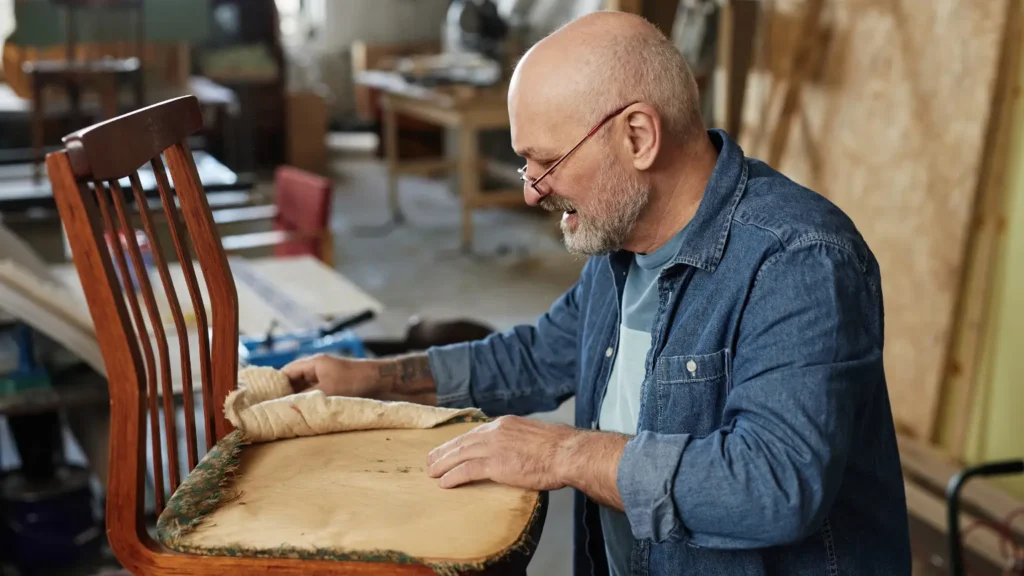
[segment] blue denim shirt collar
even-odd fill
[[[722,258],[735,209],[746,187],[748,169],[742,149],[721,129],[709,129],[708,136],[719,153],[717,161],[695,215],[680,233],[681,239],[678,251],[669,262],[668,266],[681,263],[691,265],[710,272],[714,270]],[[627,266],[632,253],[620,251],[612,255],[612,260]]]

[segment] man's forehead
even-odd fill
[[[565,108],[565,102],[554,101],[544,105],[541,97],[528,96],[510,99],[509,113],[513,148],[519,156],[531,159],[546,159],[559,154],[571,125],[571,116]]]

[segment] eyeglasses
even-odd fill
[[[637,102],[632,102],[616,110],[605,117],[590,130],[579,142],[563,155],[540,176],[535,179],[530,178],[526,173],[528,166],[524,166],[518,170],[521,180],[530,184],[533,189],[539,196],[538,200],[542,199],[548,195],[538,188],[538,184],[546,177],[573,152],[598,131],[602,126],[615,117]]]

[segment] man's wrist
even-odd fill
[[[618,467],[626,444],[631,437],[622,434],[581,429],[575,429],[560,442],[557,456],[554,460],[555,476],[560,484],[581,490],[593,499],[606,506],[621,510],[623,506],[617,485]]]
[[[431,373],[428,357],[424,354],[411,354],[385,359],[370,361],[367,367],[369,371],[368,376],[376,382],[376,398],[383,400],[393,400],[414,402],[426,404],[436,404],[436,385]]]

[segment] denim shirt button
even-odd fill
[[[606,357],[611,357],[613,353],[613,349],[612,347],[608,347],[606,351]]]
[[[687,370],[692,374],[695,374],[697,367],[697,363],[693,360],[689,360],[686,365]]]

